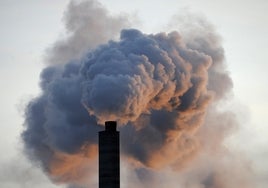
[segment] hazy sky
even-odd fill
[[[268,187],[268,165],[267,161],[268,153],[268,122],[267,118],[268,108],[268,91],[267,87],[268,75],[268,59],[267,55],[268,43],[268,1],[264,0],[183,0],[147,1],[139,0],[126,2],[122,0],[99,0],[112,14],[130,14],[136,27],[146,33],[156,33],[160,31],[170,31],[176,21],[176,15],[181,14],[186,11],[206,17],[208,21],[212,23],[222,38],[229,71],[234,82],[233,99],[229,107],[236,110],[241,126],[228,143],[229,147],[235,147],[250,160],[260,182],[258,188]],[[59,187],[54,185],[36,168],[31,166],[30,162],[24,159],[21,148],[20,134],[23,128],[23,107],[30,98],[38,94],[39,73],[44,65],[43,62],[46,51],[55,41],[64,35],[63,15],[69,2],[68,0],[48,0],[44,1],[28,0],[0,0],[0,86],[1,90],[0,97],[0,103],[2,107],[0,111],[0,147],[2,152],[0,158],[0,187],[10,188],[31,187],[35,186],[48,188]]]

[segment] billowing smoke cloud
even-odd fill
[[[211,188],[230,188],[237,187],[238,183],[244,182],[243,178],[233,179],[227,183],[225,178],[240,174],[242,168],[238,168],[237,172],[227,173],[228,169],[233,163],[229,155],[219,155],[225,153],[221,145],[226,135],[236,123],[232,113],[219,111],[217,104],[224,99],[232,87],[232,83],[224,63],[224,51],[220,44],[220,40],[212,28],[207,27],[205,33],[203,28],[192,33],[190,38],[185,37],[176,32],[152,34],[145,34],[135,29],[122,29],[119,40],[108,40],[113,38],[124,24],[121,18],[110,18],[107,12],[95,2],[90,1],[79,4],[71,3],[67,15],[67,28],[71,33],[70,38],[55,44],[49,59],[50,65],[42,71],[40,85],[43,92],[28,104],[25,115],[25,129],[22,135],[27,156],[43,168],[53,182],[68,184],[72,187],[96,187],[97,166],[97,132],[102,129],[103,123],[108,120],[116,120],[120,123],[122,153],[125,165],[125,171],[137,178],[132,184],[127,178],[123,178],[123,185],[130,187],[135,187],[138,181],[141,188],[155,183],[155,187],[168,187]],[[163,171],[167,176],[159,175]],[[221,169],[229,175],[222,173]],[[110,30],[109,23],[113,26]],[[160,180],[168,184],[163,184]],[[109,33],[106,32],[109,27]]]

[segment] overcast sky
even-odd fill
[[[268,153],[268,98],[267,80],[268,60],[267,52],[268,46],[268,0],[227,0],[223,1],[217,0],[167,0],[163,1],[157,0],[151,1],[137,0],[133,1],[115,0],[99,0],[113,14],[129,14],[136,27],[146,33],[156,33],[162,31],[169,31],[174,28],[174,18],[185,11],[206,17],[208,21],[212,23],[222,38],[229,70],[234,83],[233,99],[229,106],[235,109],[241,126],[235,134],[231,136],[228,147],[236,147],[250,160],[260,182],[259,188],[268,187],[268,165],[267,161]],[[60,187],[52,184],[38,168],[31,166],[30,162],[24,159],[21,148],[20,134],[23,128],[23,107],[30,98],[38,94],[39,73],[44,65],[44,57],[47,49],[58,39],[65,34],[63,18],[69,0],[48,0],[44,1],[28,0],[0,0],[0,22],[1,26],[0,33],[0,102],[1,106],[0,113],[0,146],[1,150],[0,163],[1,168],[0,175],[0,187],[10,188],[31,187],[37,186],[49,188]]]

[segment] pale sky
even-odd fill
[[[228,143],[232,147],[236,147],[249,159],[260,180],[259,188],[268,187],[268,164],[267,160],[268,154],[268,113],[268,91],[267,87],[268,75],[268,58],[267,54],[268,44],[268,0],[227,0],[223,1],[217,0],[168,0],[162,1],[158,0],[150,1],[137,0],[127,2],[123,0],[99,0],[112,14],[130,14],[133,18],[136,27],[146,33],[156,33],[162,31],[169,31],[168,24],[179,14],[184,10],[206,17],[209,22],[213,24],[222,38],[226,56],[227,65],[234,83],[233,99],[229,106],[236,110],[241,126],[237,132],[233,135]],[[31,166],[30,162],[24,159],[21,148],[20,134],[23,128],[23,107],[30,98],[38,94],[39,73],[44,66],[43,62],[46,51],[54,42],[64,34],[63,16],[69,1],[65,0],[48,0],[44,1],[28,0],[0,0],[0,84],[1,92],[0,103],[2,107],[0,111],[0,147],[2,152],[0,158],[0,187],[10,188],[31,187],[41,187],[52,188],[61,187],[52,184],[38,168]]]

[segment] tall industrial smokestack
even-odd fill
[[[109,121],[105,122],[105,130],[99,132],[99,188],[120,188],[120,159],[119,138],[119,133],[116,129],[116,122],[114,121]]]

